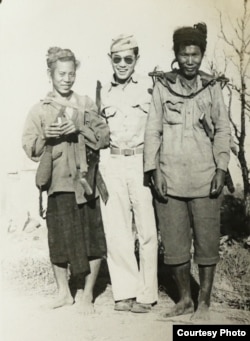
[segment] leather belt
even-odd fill
[[[126,156],[130,156],[138,154],[142,154],[143,153],[143,149],[142,147],[140,148],[128,148],[124,149],[116,148],[111,148],[110,150],[111,154],[122,155]]]

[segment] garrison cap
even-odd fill
[[[110,51],[111,53],[116,52],[132,49],[136,47],[138,47],[137,41],[135,39],[133,35],[126,35],[122,34],[113,39],[111,44]]]

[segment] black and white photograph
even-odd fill
[[[199,337],[219,339],[225,336],[248,338],[250,322],[250,0],[0,0],[1,151],[0,184],[0,341],[172,341],[186,337]]]

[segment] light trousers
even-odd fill
[[[112,286],[113,296],[115,301],[130,298],[136,298],[137,302],[144,303],[152,303],[157,301],[158,297],[157,266],[157,262],[158,246],[156,225],[151,193],[149,188],[143,185],[143,163],[142,154],[130,156],[116,155],[108,154],[105,158],[104,163],[101,156],[100,169],[106,183],[109,194],[109,199],[106,205],[101,201],[101,208],[107,245],[107,260]],[[135,234],[132,227],[132,222],[133,214],[140,246],[139,253],[139,268],[135,254]]]

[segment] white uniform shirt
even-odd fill
[[[143,147],[144,143],[144,135],[148,112],[151,99],[151,96],[148,89],[152,88],[152,83],[149,77],[142,77],[137,74],[133,74],[125,84],[119,84],[113,80],[110,83],[103,87],[101,95],[102,101],[102,111],[103,115],[106,119],[110,129],[110,147],[121,148],[121,149]]]

